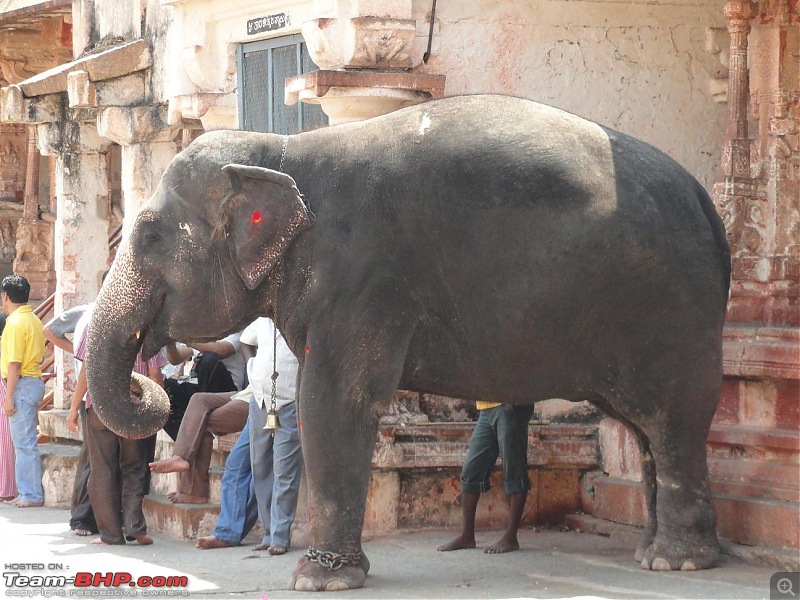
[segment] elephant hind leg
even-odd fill
[[[642,474],[646,508],[647,512],[647,521],[644,532],[636,548],[634,559],[640,564],[648,549],[653,544],[657,531],[657,491],[655,461],[648,441],[644,434],[636,428],[632,428],[640,450],[642,465]]]
[[[610,401],[611,414],[627,425],[634,434],[642,452],[643,483],[648,514],[647,526],[634,556],[646,570],[692,570],[709,568],[715,565],[719,556],[719,547],[716,535],[716,517],[709,490],[707,456],[705,443],[716,403],[711,400],[714,390],[704,385],[686,393],[687,385],[679,393],[672,387],[669,394],[680,394],[662,402],[654,400],[652,412],[628,412],[623,417],[619,402]],[[659,394],[650,387],[646,396],[653,399]]]
[[[624,425],[633,434],[639,448],[641,457],[642,477],[647,515],[647,520],[644,530],[637,545],[634,557],[635,561],[641,563],[648,548],[653,544],[657,531],[657,520],[656,495],[657,497],[655,463],[648,439],[641,429],[613,409],[605,399],[599,399],[595,403],[602,408],[611,416]]]
[[[651,439],[656,477],[656,502],[657,529],[653,543],[643,550],[641,558],[642,568],[656,570],[694,570],[714,567],[720,554],[716,531],[716,517],[710,494],[705,443],[706,435],[676,441]]]

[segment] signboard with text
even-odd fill
[[[277,30],[288,26],[290,23],[289,15],[285,13],[280,13],[248,20],[247,23],[247,35],[254,35],[266,32]]]

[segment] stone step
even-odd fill
[[[42,460],[43,484],[46,506],[62,508],[69,508],[71,503],[72,490],[81,444],[69,443],[48,442],[39,444],[39,449]]]
[[[174,504],[165,496],[151,494],[144,499],[143,508],[149,531],[157,531],[178,539],[190,540],[200,536],[207,535],[213,530],[220,508],[218,504],[209,503],[203,504]]]
[[[711,455],[734,455],[739,457],[753,456],[761,460],[782,459],[800,456],[800,430],[794,429],[782,429],[770,427],[760,427],[740,424],[736,425],[730,425],[715,423],[711,428],[707,441],[707,446]]]
[[[170,493],[174,492],[178,489],[179,473],[153,473],[151,480],[151,493],[153,494],[165,496]],[[209,470],[209,503],[218,503],[222,500],[220,495],[222,478],[224,471],[224,467],[216,466],[212,466]]]
[[[452,423],[382,427],[375,454],[363,528],[367,535],[435,527],[457,529],[461,524],[460,489],[459,480],[460,470],[474,423]],[[540,426],[530,427],[530,441],[533,454],[529,471],[533,488],[526,504],[525,523],[529,525],[561,522],[565,513],[581,509],[580,480],[582,473],[597,467],[596,425],[570,425]],[[216,441],[211,473],[211,502],[206,505],[172,505],[163,495],[176,489],[178,477],[174,474],[157,474],[152,481],[152,495],[146,501],[149,526],[153,531],[162,531],[183,539],[191,539],[208,532],[213,525],[219,510],[219,485],[225,458],[236,437],[227,436]],[[476,524],[481,529],[503,527],[507,520],[507,500],[503,489],[502,476],[499,467],[493,475],[493,489],[482,498]],[[308,509],[303,481],[295,526],[299,536],[308,531]],[[173,443],[162,431],[157,440],[156,459],[172,456]],[[444,457],[438,453],[449,444],[453,445]],[[73,478],[72,472],[67,478],[70,488]]]
[[[767,462],[751,459],[729,458],[721,458],[713,454],[708,460],[712,488],[713,492],[761,498],[796,502],[800,501],[800,470],[796,464],[787,464],[780,462]]]
[[[220,491],[222,475],[224,471],[224,465],[230,450],[238,437],[238,433],[217,438],[215,437],[213,448],[211,466],[209,470],[209,503],[220,503]],[[169,493],[176,491],[178,487],[179,473],[154,473],[151,482],[151,490],[153,494],[165,496]],[[161,460],[171,457],[173,453],[174,441],[162,431],[158,435],[156,445],[155,460]]]
[[[754,497],[733,493],[737,488],[722,486],[711,478],[712,496],[717,513],[717,529],[720,536],[737,543],[778,548],[800,549],[800,500],[788,501],[763,497]],[[643,485],[639,482],[594,473],[584,476],[584,493],[583,502],[584,510],[596,517],[626,524],[641,526],[645,524],[647,514],[644,497]]]
[[[217,503],[197,504],[172,504],[166,496],[151,494],[144,499],[143,507],[148,526],[148,531],[164,533],[174,538],[188,541],[212,534],[221,508]],[[296,547],[304,547],[309,545],[310,541],[308,521],[304,519],[307,513],[304,509],[305,503],[301,501],[298,506],[297,517],[292,527],[292,544]],[[259,520],[241,543],[246,544],[259,544],[264,536],[264,530]]]
[[[233,434],[220,438],[214,437],[211,466],[224,467],[225,462],[228,454],[239,434]],[[160,431],[157,436],[155,456],[156,461],[168,458],[173,455],[174,441],[164,432]]]
[[[758,547],[739,544],[720,538],[720,545],[723,553],[730,556],[734,556],[748,563],[760,565],[772,565],[776,570],[785,571],[800,571],[800,557],[796,550],[766,547]],[[575,531],[623,539],[634,548],[643,532],[643,528],[618,523],[583,513],[574,513],[565,516],[565,525]]]

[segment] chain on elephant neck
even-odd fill
[[[282,172],[288,144],[288,140],[289,136],[288,135],[284,135],[283,142],[282,151],[279,168],[279,171]]]
[[[269,412],[272,414],[277,414],[276,397],[276,383],[279,376],[277,369],[277,340],[278,332],[276,323],[273,320],[273,372],[271,376],[271,383],[270,406]],[[272,430],[272,436],[274,436],[274,427]]]

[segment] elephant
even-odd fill
[[[470,400],[528,403],[554,398],[590,402],[630,428],[641,447],[648,521],[634,555],[644,569],[691,570],[713,567],[719,556],[705,445],[722,383],[722,335],[730,282],[730,255],[723,225],[707,192],[694,177],[656,147],[569,113],[530,100],[498,95],[465,95],[428,101],[371,119],[287,135],[228,130],[204,133],[173,158],[149,201],[140,210],[100,292],[89,332],[87,371],[94,409],[108,428],[128,437],[148,436],[160,428],[169,408],[157,403],[130,403],[127,377],[137,350],[150,357],[171,340],[214,341],[263,315],[272,318],[300,363],[297,399],[306,472],[312,546],[299,561],[290,584],[296,590],[339,590],[363,587],[369,565],[360,543],[377,422],[397,388]]]

